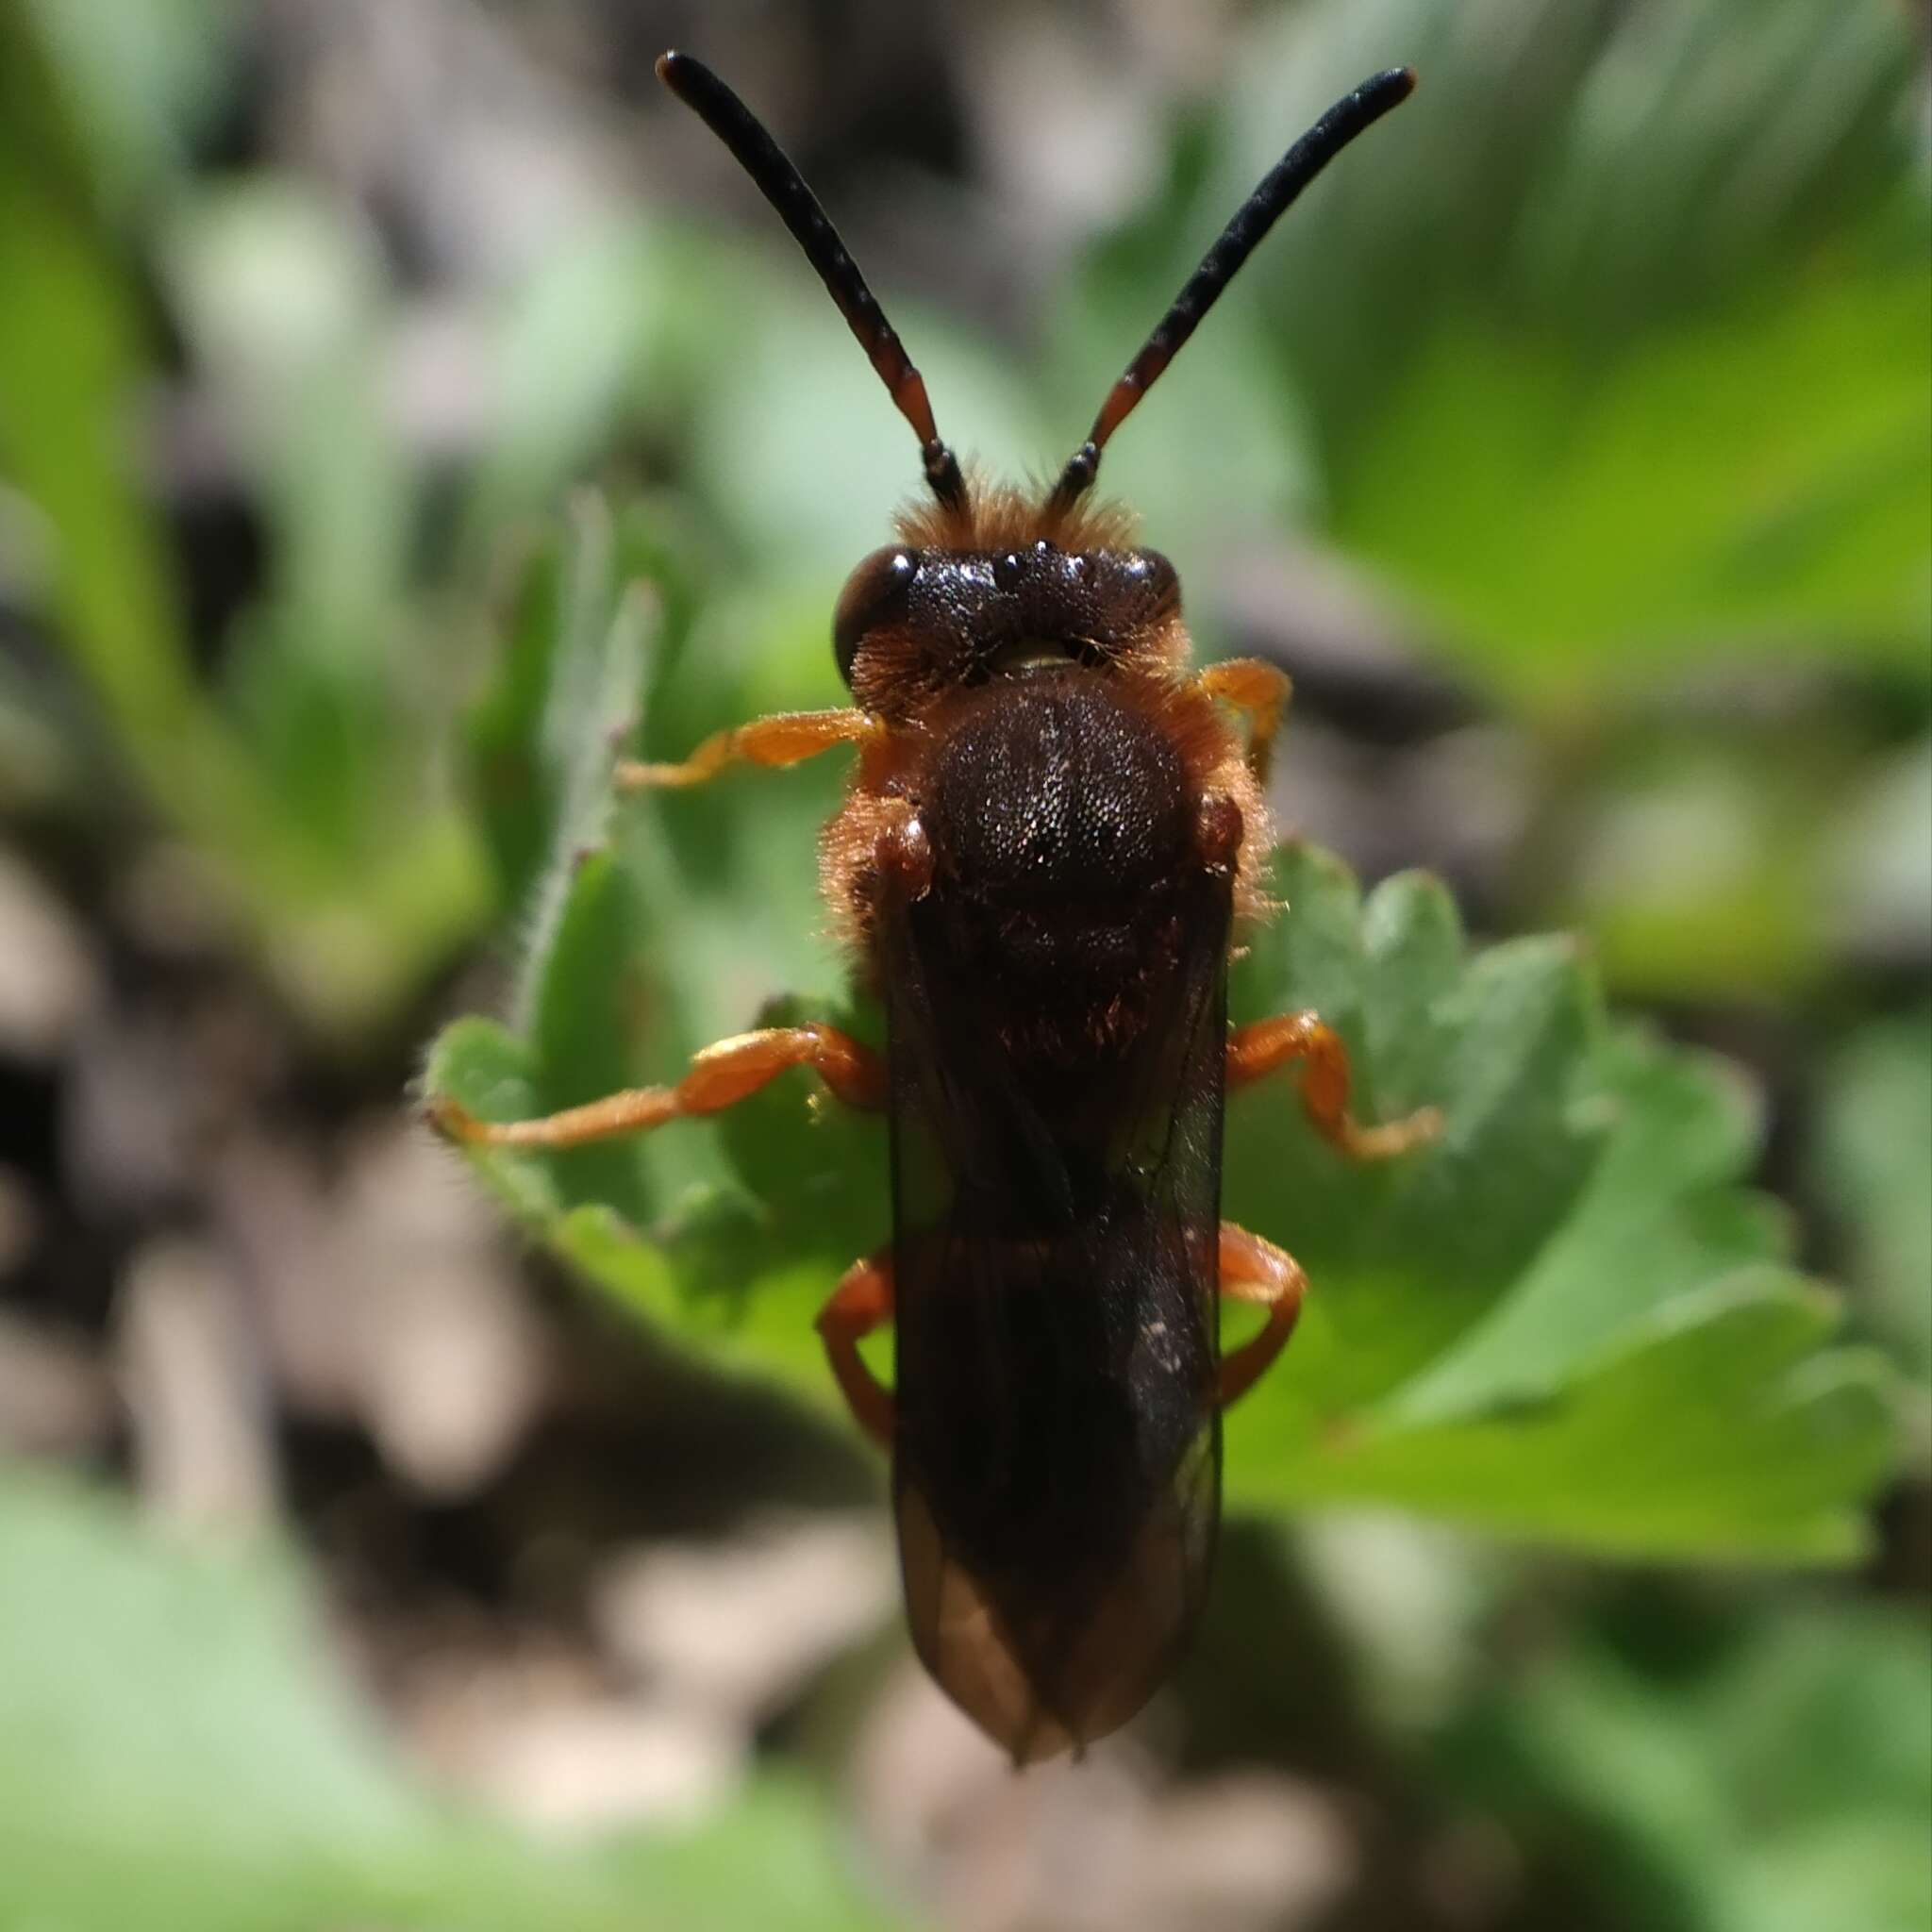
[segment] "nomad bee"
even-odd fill
[[[439,1124],[466,1142],[563,1147],[721,1110],[803,1064],[841,1102],[890,1116],[892,1240],[845,1274],[818,1321],[833,1373],[858,1423],[890,1451],[907,1610],[917,1651],[940,1685],[1020,1763],[1084,1745],[1131,1718],[1177,1659],[1205,1599],[1218,1526],[1222,1409],[1261,1375],[1290,1337],[1307,1283],[1291,1256],[1218,1216],[1224,1092],[1299,1060],[1308,1115],[1336,1146],[1366,1159],[1399,1154],[1434,1131],[1433,1113],[1369,1128],[1352,1119],[1343,1044],[1312,1012],[1227,1026],[1230,932],[1269,913],[1261,881],[1272,840],[1260,789],[1288,682],[1270,665],[1237,659],[1191,675],[1175,571],[1118,508],[1090,501],[1103,449],[1279,215],[1344,145],[1411,92],[1413,74],[1393,69],[1362,83],[1297,141],[1236,215],[1105,400],[1088,438],[1043,492],[992,487],[967,475],[939,433],[923,380],[814,196],[760,123],[706,66],[672,52],[657,72],[732,151],[798,241],[920,441],[929,499],[899,518],[898,540],[860,561],[839,597],[831,633],[850,708],[759,719],[710,738],[680,764],[620,766],[625,788],[701,784],[736,763],[780,768],[842,745],[857,751],[849,791],[822,836],[821,875],[832,920],[887,1017],[884,1057],[822,1024],[752,1031],[708,1047],[675,1087],[635,1090],[542,1119],[489,1124],[440,1101]],[[1216,1314],[1222,1294],[1262,1305],[1265,1326],[1224,1356]],[[896,1328],[893,1388],[874,1379],[857,1343],[888,1321]]]

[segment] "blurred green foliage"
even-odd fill
[[[1840,1051],[1829,1070],[1816,1158],[1824,1196],[1845,1219],[1869,1324],[1887,1341],[1919,1384],[1922,1404],[1932,1403],[1932,1220],[1926,1211],[1927,1156],[1932,1150],[1932,1014],[1923,1010],[1862,1027]],[[1921,1451],[1932,1450],[1930,1436]]]
[[[1580,1634],[1507,1689],[1474,1702],[1442,1740],[1460,1783],[1519,1823],[1528,1845],[1580,1840],[1601,1900],[1645,1932],[1811,1932],[1829,1925],[1867,1932],[1907,1932],[1932,1916],[1932,1862],[1925,1857],[1924,1823],[1932,1799],[1932,1674],[1925,1671],[1924,1628],[1913,1619],[1874,1611],[1841,1616],[1801,1610],[1778,1622],[1745,1623],[1705,1666],[1663,1678],[1603,1632]]]
[[[285,184],[192,194],[170,179],[164,109],[176,36],[122,35],[103,17],[92,32],[53,8],[0,10],[0,268],[9,291],[0,329],[0,464],[43,522],[45,605],[137,775],[214,870],[229,908],[298,1009],[344,1046],[366,1041],[392,1009],[488,911],[475,840],[463,815],[425,792],[420,627],[399,603],[413,479],[380,413],[379,280],[339,215]],[[221,689],[200,679],[163,532],[131,460],[130,439],[155,352],[146,305],[116,229],[138,214],[155,243],[149,273],[175,272],[177,318],[190,348],[221,367],[235,436],[276,537],[277,577],[261,605],[246,613]],[[159,99],[148,99],[119,61],[153,54]]]
[[[804,1793],[776,1781],[752,1790],[720,1824],[568,1851],[529,1841],[406,1784],[320,1663],[325,1654],[301,1571],[288,1549],[259,1541],[196,1551],[140,1526],[125,1504],[68,1483],[0,1470],[0,1926],[10,1932],[248,1932],[355,1924],[513,1932],[626,1932],[641,1925],[852,1932],[896,1924],[835,1867],[816,1808]]]

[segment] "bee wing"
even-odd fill
[[[1022,1085],[1001,1039],[1000,993],[962,975],[916,904],[887,914],[884,937],[891,1058],[898,1414],[894,1487],[909,1623],[922,1657],[944,1690],[1021,1760],[1085,1742],[1125,1722],[1167,1672],[1191,1631],[1208,1584],[1219,1510],[1216,1266],[1225,1018],[1226,884],[1204,879],[1167,922],[1175,941],[1144,1025],[1085,1083],[1073,1111]]]

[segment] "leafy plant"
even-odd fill
[[[0,1467],[0,1925],[57,1932],[114,1932],[135,1922],[150,1932],[324,1932],[345,1924],[627,1932],[643,1924],[695,1928],[751,1925],[842,1932],[893,1922],[856,1892],[829,1860],[823,1821],[805,1790],[776,1781],[758,1787],[703,1828],[570,1852],[537,1845],[433,1798],[405,1778],[337,1685],[323,1675],[305,1577],[286,1548],[267,1541],[194,1553],[141,1525],[125,1504],[67,1482]]]
[[[1932,1676],[1925,1672],[1924,1629],[1911,1618],[1874,1606],[1811,1606],[1740,1627],[1706,1665],[1658,1677],[1588,1634],[1563,1643],[1468,1719],[1453,1747],[1469,1785],[1498,1805],[1528,1843],[1552,1835],[1588,1844],[1593,1894],[1621,1907],[1620,1921],[1657,1932],[1804,1932],[1832,1924],[1871,1932],[1913,1932],[1932,1915],[1932,1864],[1924,1856],[1924,1821],[1932,1797]]]
[[[1875,1354],[1836,1344],[1833,1299],[1791,1271],[1782,1219],[1739,1184],[1756,1147],[1756,1110],[1724,1068],[1609,1023],[1587,963],[1568,941],[1526,939],[1471,957],[1447,894],[1419,875],[1390,880],[1367,900],[1334,859],[1296,847],[1278,858],[1274,888],[1290,910],[1256,936],[1233,974],[1238,1018],[1313,1005],[1350,1041],[1369,1118],[1433,1102],[1447,1118],[1436,1147],[1384,1169],[1350,1168],[1315,1138],[1285,1079],[1231,1103],[1225,1211],[1301,1257],[1315,1287],[1291,1353],[1230,1416],[1227,1489],[1235,1507],[1268,1510],[1328,1503],[1399,1505],[1515,1536],[1630,1555],[1843,1561],[1862,1546],[1858,1507],[1891,1459],[1890,1378]],[[518,715],[532,754],[525,812],[563,797],[519,979],[520,1033],[478,1018],[457,1022],[432,1049],[425,1084],[488,1118],[538,1114],[675,1070],[704,1040],[778,1014],[820,1013],[876,1036],[876,1016],[844,998],[838,960],[819,942],[808,841],[834,774],[723,781],[698,793],[611,806],[602,786],[616,726],[642,688],[633,593],[619,588],[650,545],[586,506],[563,561],[541,571],[570,595],[527,603],[506,680],[487,709],[494,745]],[[836,1406],[811,1322],[842,1266],[887,1236],[883,1130],[815,1100],[798,1073],[711,1124],[547,1156],[479,1151],[476,1166],[523,1221],[642,1320],[724,1368],[773,1376],[822,1409]],[[686,640],[676,625],[661,648],[675,662]]]
[[[1932,1282],[1932,1228],[1925,1211],[1924,1177],[1932,1163],[1932,1013],[1923,1010],[1864,1027],[1833,1058],[1817,1154],[1820,1177],[1846,1217],[1854,1279],[1864,1291],[1862,1313],[1871,1330],[1885,1337],[1918,1386],[1923,1432],[1932,1402],[1932,1307],[1926,1290]]]
[[[1377,567],[1482,684],[1532,711],[1590,693],[1632,693],[1691,657],[1841,655],[1922,671],[1932,551],[1932,372],[1924,354],[1932,304],[1924,266],[1929,206],[1911,132],[1922,76],[1911,24],[1884,0],[1821,10],[1805,0],[1697,0],[1591,8],[1515,0],[1374,0],[1365,8],[1290,8],[1264,18],[1187,220],[1165,208],[1166,252],[1182,251],[1319,98],[1400,50],[1424,75],[1416,100],[1313,196],[1257,266],[1276,381],[1303,408],[1325,489],[1318,515],[1338,545]]]
[[[141,404],[157,358],[143,291],[118,227],[137,193],[163,202],[175,147],[161,100],[149,100],[103,49],[121,46],[119,28],[78,32],[58,8],[0,10],[0,249],[9,293],[0,311],[0,462],[44,536],[34,600],[84,680],[122,759],[163,818],[192,844],[221,902],[294,1005],[320,1031],[362,1049],[400,1001],[488,916],[487,885],[471,828],[425,783],[424,710],[403,642],[419,635],[401,608],[401,555],[414,487],[377,408],[378,294],[345,224],[287,184],[262,183],[145,212],[172,236],[166,255],[190,350],[221,363],[240,391],[229,429],[258,481],[277,552],[275,585],[239,626],[242,642],[212,679],[202,675],[162,522],[129,456]],[[125,53],[175,51],[182,87],[215,59],[203,35],[134,34]]]

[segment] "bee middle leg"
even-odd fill
[[[817,1324],[834,1376],[856,1420],[881,1446],[891,1447],[895,1430],[896,1414],[893,1395],[874,1376],[857,1348],[859,1341],[893,1317],[894,1277],[890,1249],[854,1263],[840,1281],[819,1314]]]
[[[733,763],[742,762],[769,768],[785,768],[845,743],[861,743],[873,738],[880,727],[869,713],[853,708],[774,714],[712,734],[701,742],[682,762],[618,761],[613,778],[619,791],[687,787],[708,781]]]
[[[476,1145],[564,1148],[588,1144],[656,1128],[672,1120],[715,1113],[739,1103],[793,1066],[809,1066],[839,1099],[859,1109],[874,1110],[886,1105],[888,1083],[884,1060],[866,1046],[829,1025],[809,1022],[800,1026],[761,1029],[720,1041],[695,1054],[685,1077],[673,1086],[625,1090],[586,1104],[545,1116],[505,1122],[482,1121],[448,1096],[436,1096],[427,1108],[433,1124],[452,1139]]]
[[[1235,1028],[1228,1039],[1225,1066],[1229,1088],[1249,1083],[1297,1058],[1307,1062],[1302,1087],[1304,1104],[1312,1124],[1335,1146],[1357,1159],[1379,1159],[1398,1155],[1432,1140],[1442,1126],[1440,1109],[1425,1107],[1398,1121],[1369,1126],[1358,1124],[1347,1110],[1351,1075],[1346,1047],[1339,1035],[1310,1010],[1277,1016]]]
[[[1272,1364],[1292,1333],[1307,1286],[1306,1273],[1289,1253],[1234,1224],[1224,1222],[1219,1230],[1219,1277],[1223,1296],[1259,1303],[1267,1308],[1267,1321],[1260,1332],[1221,1359],[1218,1399],[1224,1407],[1244,1393]]]

